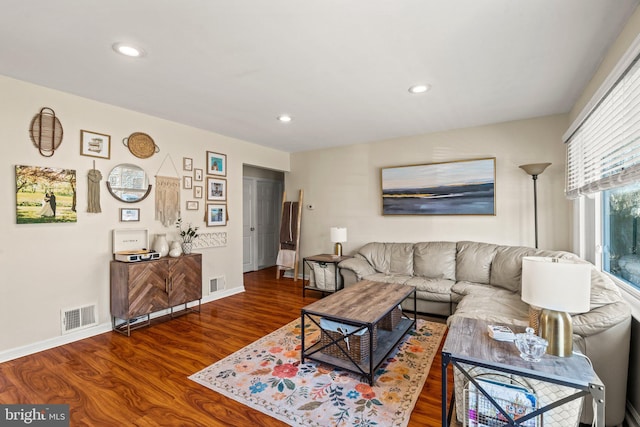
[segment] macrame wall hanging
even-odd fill
[[[100,186],[99,184],[102,178],[102,174],[99,170],[95,169],[95,160],[93,163],[93,169],[88,172],[88,205],[87,212],[92,213],[101,213],[100,198]]]
[[[155,175],[156,182],[155,199],[155,219],[160,221],[166,228],[174,225],[179,217],[180,213],[180,186],[181,182],[178,170],[169,154],[167,154]],[[176,177],[159,176],[158,174],[168,157],[176,173]]]

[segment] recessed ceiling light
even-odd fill
[[[285,114],[283,115],[279,115],[277,119],[282,122],[287,123],[292,121],[292,120],[291,116]]]
[[[130,44],[122,43],[121,42],[113,44],[113,48],[116,52],[126,56],[133,57],[142,57],[146,55],[146,52],[142,48],[136,47]]]
[[[427,84],[418,84],[420,85],[416,85],[412,86],[408,89],[410,93],[417,94],[423,93],[427,92],[430,88],[431,86]]]

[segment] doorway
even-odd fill
[[[243,169],[243,272],[254,271],[275,265],[278,251],[280,214],[284,181],[284,173],[245,165]]]

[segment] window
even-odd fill
[[[640,289],[640,241],[639,237],[640,213],[640,182],[603,192],[603,241],[604,245],[603,262],[603,270],[633,286]]]
[[[589,236],[593,229],[583,223],[581,229],[581,243],[595,245],[601,238],[602,246],[602,269],[627,284],[640,290],[640,241],[639,237],[640,209],[640,37],[638,37],[590,102],[562,138],[567,144],[567,170],[565,191],[568,198],[577,198],[584,195],[600,195],[595,198],[602,201],[601,219],[593,222],[602,234]],[[587,203],[581,203],[580,221],[587,221],[586,209]],[[587,252],[587,248],[581,247],[581,252]]]

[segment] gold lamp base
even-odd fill
[[[571,357],[573,352],[573,331],[571,318],[569,313],[546,309],[543,309],[540,315],[539,320],[540,336],[548,341],[547,354],[563,357]]]
[[[334,252],[336,256],[342,256],[342,244],[338,242],[336,244],[335,242]]]

